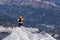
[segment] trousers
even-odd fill
[[[19,23],[19,27],[21,27],[23,24],[24,23]]]

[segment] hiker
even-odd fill
[[[21,15],[18,19],[18,22],[20,28],[23,24],[23,17]]]

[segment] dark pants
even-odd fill
[[[24,23],[19,23],[19,27],[21,27],[23,24]]]

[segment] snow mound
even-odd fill
[[[40,33],[32,33],[33,31],[31,30],[34,30],[34,32],[38,30],[36,28],[36,30],[32,28],[29,29],[32,31],[27,30],[30,28],[20,27],[15,27],[17,28],[13,28],[12,33],[10,35],[3,39],[4,40],[57,40],[52,37],[52,36],[47,33],[42,32]]]
[[[3,32],[7,32],[11,33],[11,32],[13,28],[9,27],[8,28],[6,27],[0,26],[0,33]]]

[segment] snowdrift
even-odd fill
[[[52,36],[47,33],[43,32],[39,33],[35,33],[39,30],[38,29],[32,28],[18,27],[14,28],[13,27],[12,33],[10,35],[3,39],[4,40],[56,40],[56,39],[52,37]]]

